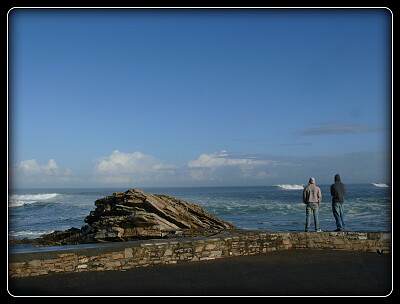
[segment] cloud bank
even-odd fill
[[[179,186],[222,186],[292,184],[305,184],[310,176],[316,177],[319,183],[331,183],[335,174],[340,172],[344,181],[351,183],[390,182],[390,154],[381,152],[362,152],[331,156],[295,157],[261,154],[231,153],[225,150],[218,152],[200,154],[196,159],[190,160],[184,165],[180,166],[165,163],[152,155],[139,152],[125,153],[115,149],[109,155],[96,159],[91,173],[85,175],[67,170],[61,170],[53,158],[45,164],[40,164],[34,159],[22,161],[14,167],[12,178],[22,187],[33,187],[37,186],[48,187],[53,186],[66,187],[134,187]]]

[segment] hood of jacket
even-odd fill
[[[309,182],[309,184],[315,184],[315,178],[314,177],[310,177]]]

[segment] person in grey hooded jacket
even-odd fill
[[[335,183],[331,185],[330,190],[332,198],[332,210],[336,223],[337,229],[334,231],[344,231],[345,227],[344,211],[343,207],[345,192],[346,194],[346,189],[345,185],[341,182],[341,178],[339,174],[336,174],[334,178]]]
[[[308,232],[310,231],[310,217],[312,212],[314,216],[315,231],[320,232],[322,231],[319,226],[319,217],[318,219],[319,211],[319,205],[322,200],[322,194],[320,189],[315,183],[315,178],[311,177],[309,180],[309,184],[303,191],[303,201],[306,205],[306,218],[305,231]]]

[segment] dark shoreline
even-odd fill
[[[126,296],[190,295],[195,296],[218,295],[257,295],[261,296],[276,295],[303,295],[307,296],[320,295],[339,296],[343,295],[364,296],[386,296],[390,294],[392,289],[392,258],[391,254],[380,255],[372,252],[303,249],[305,250],[289,250],[192,263],[186,263],[170,265],[161,265],[132,269],[124,271],[103,271],[62,274],[52,274],[38,277],[10,278],[8,282],[8,291],[12,296],[35,295],[81,295],[94,296],[99,295]]]

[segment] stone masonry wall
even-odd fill
[[[158,239],[120,243],[103,248],[78,249],[65,250],[53,251],[46,251],[38,253],[15,253],[9,255],[9,273],[11,277],[35,276],[56,273],[64,273],[90,271],[115,270],[125,270],[140,267],[151,266],[161,264],[172,264],[184,262],[192,262],[269,252],[277,250],[301,249],[357,250],[381,253],[391,253],[391,233],[383,232],[328,232],[312,233],[301,232],[277,233],[258,231],[240,231],[230,232],[226,231],[211,237],[196,238]]]

